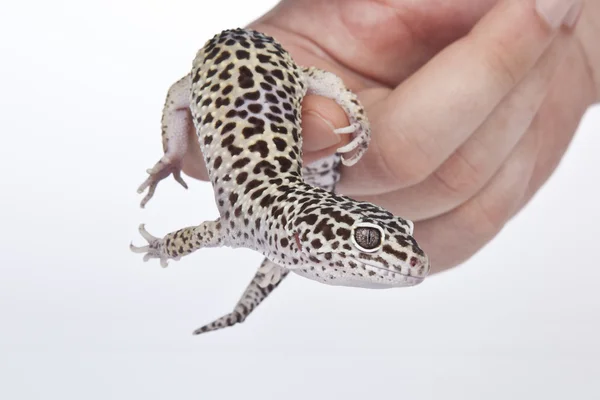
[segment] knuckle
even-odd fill
[[[405,157],[398,157],[398,154],[389,154],[389,151],[381,153],[383,157],[379,157],[381,168],[394,182],[400,182],[404,186],[411,186],[420,183],[429,177],[434,170],[435,167],[428,157],[415,157],[414,153]]]
[[[438,165],[431,151],[427,151],[424,146],[411,142],[404,135],[402,144],[398,145],[399,136],[394,136],[394,144],[386,145],[386,143],[378,142],[376,152],[380,156],[375,158],[379,164],[379,169],[395,183],[401,183],[402,186],[409,186],[417,184],[427,179],[435,170]],[[370,145],[373,146],[374,142],[373,140]],[[399,152],[398,149],[404,149]]]
[[[472,236],[486,242],[490,240],[500,232],[510,217],[510,208],[506,202],[499,201],[495,202],[486,202],[479,198],[475,198],[470,204],[469,210],[466,214],[464,221],[465,227]]]
[[[484,168],[478,166],[472,163],[467,157],[462,155],[459,149],[433,173],[433,177],[437,182],[443,192],[445,192],[451,197],[464,197],[473,194],[483,186],[486,177],[484,173]]]
[[[482,53],[483,61],[487,71],[491,74],[493,80],[502,88],[507,89],[514,87],[520,80],[521,75],[520,71],[522,63],[518,57],[505,45],[500,42],[497,42],[490,46]]]

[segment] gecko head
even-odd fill
[[[377,213],[345,213],[341,210],[329,217],[324,217],[310,229],[306,229],[295,235],[296,243],[303,253],[308,256],[303,268],[293,270],[303,276],[333,285],[365,287],[372,288],[387,288],[417,285],[426,277],[430,268],[430,262],[413,237],[414,224],[410,221],[394,216],[390,213],[377,207]]]

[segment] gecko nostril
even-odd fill
[[[411,267],[413,267],[417,266],[418,262],[417,258],[415,257],[411,257],[410,262]]]

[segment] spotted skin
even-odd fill
[[[313,280],[332,285],[378,288],[410,286],[420,283],[429,271],[429,260],[412,236],[413,224],[371,203],[358,201],[333,192],[340,176],[339,165],[354,165],[367,150],[370,137],[369,123],[359,100],[336,75],[312,67],[304,68],[296,65],[287,51],[271,37],[252,30],[235,29],[224,31],[212,38],[197,54],[190,73],[174,84],[169,90],[163,111],[162,130],[164,156],[148,171],[149,177],[137,191],[149,190],[142,202],[142,208],[152,196],[159,181],[172,174],[179,183],[187,187],[180,175],[181,162],[188,149],[187,131],[193,123],[213,188],[219,214],[219,219],[169,233],[160,239],[151,235],[140,225],[140,233],[148,242],[147,246],[130,246],[133,251],[145,254],[143,259],[158,258],[164,267],[170,258],[176,260],[200,248],[222,246],[250,248],[263,254],[266,258],[248,286],[233,312],[196,330],[196,334],[215,330],[241,322],[277,287],[290,271]],[[333,98],[344,110],[350,122],[348,127],[337,129],[335,133],[352,135],[352,140],[333,155],[306,166],[302,166],[301,101],[307,93]]]

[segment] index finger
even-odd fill
[[[360,194],[377,194],[384,190],[397,189],[422,181],[446,160],[490,114],[499,103],[535,64],[554,38],[563,20],[579,1],[575,0],[538,0],[537,4],[544,12],[536,10],[536,0],[502,0],[479,21],[469,34],[446,48],[368,112],[374,134],[371,145],[362,162],[344,171],[340,189],[347,193],[359,193],[351,185],[360,183]]]

